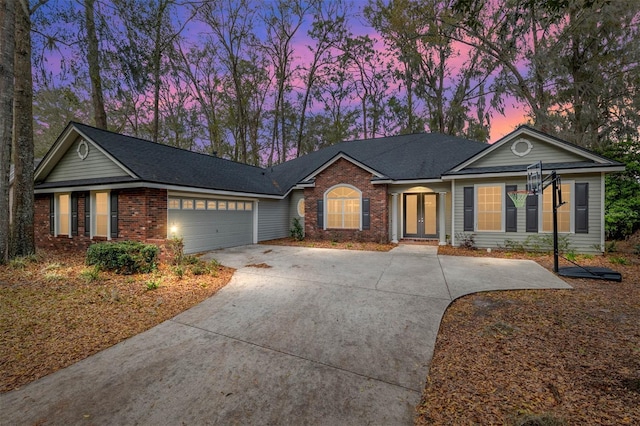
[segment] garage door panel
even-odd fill
[[[177,234],[183,237],[185,253],[193,253],[253,243],[253,211],[231,211],[209,210],[169,210],[169,224],[178,228]]]

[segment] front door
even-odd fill
[[[437,219],[436,215],[437,211],[436,202],[437,198],[435,193],[418,193],[414,194],[404,194],[404,236],[412,238],[424,238],[437,237]]]

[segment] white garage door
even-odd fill
[[[228,247],[238,246],[253,243],[253,203],[249,202],[229,200],[210,200],[180,197],[169,197],[168,219],[169,237],[172,233],[183,238],[185,253],[195,253]]]

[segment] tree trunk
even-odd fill
[[[8,260],[9,246],[9,175],[10,171],[13,117],[14,66],[15,5],[15,0],[0,0],[0,265]]]
[[[94,113],[94,119],[96,127],[107,130],[107,116],[105,110],[101,80],[99,57],[99,50],[97,34],[95,24],[95,15],[94,6],[95,0],[85,0],[85,12],[88,48],[87,59],[91,84],[91,90],[92,102]]]
[[[13,152],[14,172],[12,218],[9,257],[25,256],[35,253],[34,226],[34,154],[33,131],[33,90],[31,60],[31,22],[29,12],[23,7],[16,7],[16,15],[14,64],[15,70],[14,105],[14,133]]]

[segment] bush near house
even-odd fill
[[[87,249],[86,262],[89,265],[96,265],[104,270],[113,271],[120,274],[147,273],[153,271],[156,267],[158,259],[159,248],[152,244],[146,244],[134,241],[125,241],[121,242],[108,242],[93,244]]]

